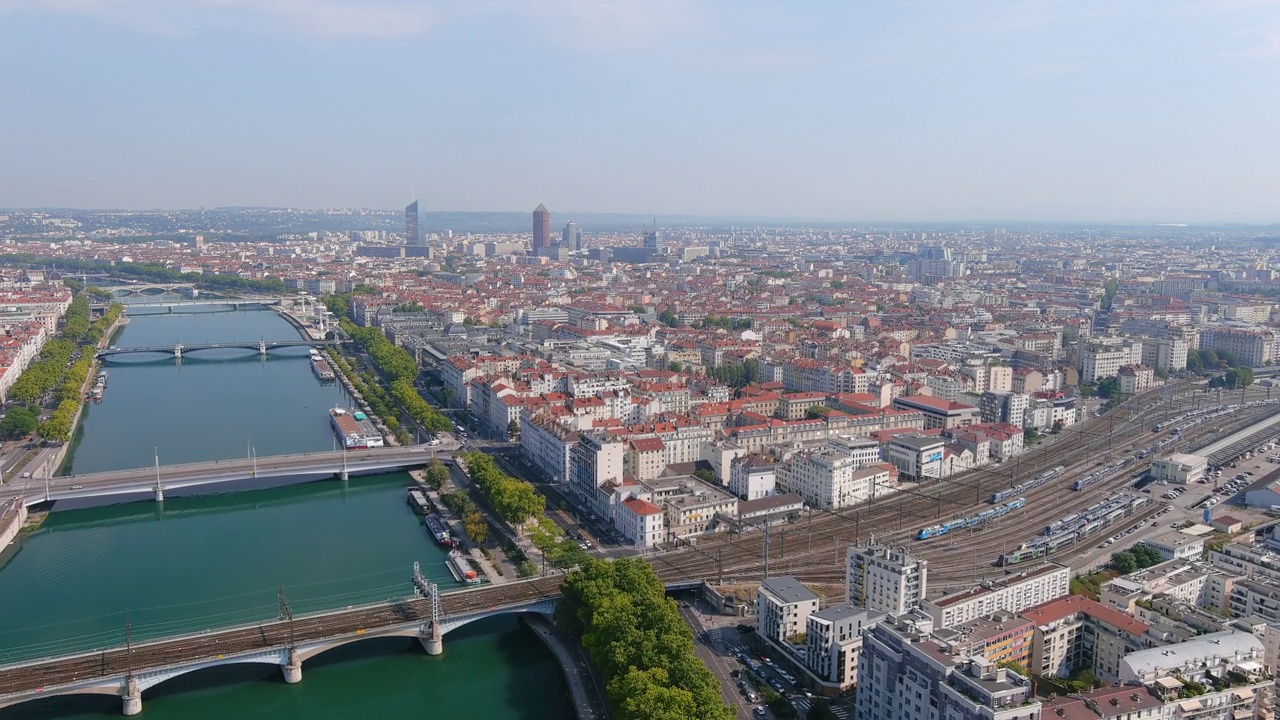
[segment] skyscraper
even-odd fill
[[[577,251],[582,249],[581,244],[581,232],[575,222],[571,221],[566,224],[562,232],[561,246],[572,251]]]
[[[405,236],[406,244],[410,246],[425,246],[425,239],[421,233],[419,223],[419,202],[415,200],[405,208],[405,214],[406,229]]]
[[[654,228],[651,230],[647,230],[644,234],[644,247],[653,250],[658,250],[662,248],[662,240],[656,227],[656,222]]]
[[[533,234],[532,249],[535,255],[539,250],[550,247],[551,243],[550,220],[550,213],[542,203],[533,211]]]

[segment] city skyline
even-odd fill
[[[1280,58],[1280,4],[1263,1],[1140,3],[999,2],[975,8],[940,2],[877,6],[692,3],[499,3],[465,10],[437,3],[276,0],[267,3],[133,0],[58,3],[0,0],[0,86],[15,109],[4,122],[15,144],[0,182],[0,196],[13,207],[181,208],[208,207],[382,207],[412,186],[434,206],[467,211],[526,208],[531,198],[578,212],[793,218],[863,222],[947,222],[1268,223],[1280,221],[1274,202],[1280,147],[1269,139],[1280,98],[1270,90]],[[382,111],[379,98],[395,96],[395,109]]]

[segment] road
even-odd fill
[[[690,628],[694,636],[695,653],[720,683],[722,696],[725,702],[736,709],[739,720],[747,720],[753,717],[751,707],[738,687],[732,673],[741,668],[735,655],[746,650],[740,643],[740,632],[732,625],[710,629],[703,625],[702,614],[695,607],[696,603],[680,601],[679,612],[686,625]]]

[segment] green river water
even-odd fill
[[[39,530],[0,558],[0,664],[41,656],[85,651],[123,644],[127,609],[134,640],[275,618],[280,587],[295,613],[408,595],[413,561],[444,587],[452,584],[443,557],[404,502],[405,474],[394,474],[219,495],[167,498],[163,506],[148,502],[54,511]],[[144,694],[144,718],[483,718],[495,720],[548,720],[573,716],[558,665],[536,637],[510,617],[478,623],[446,636],[444,656],[428,657],[413,640],[367,640],[307,661],[302,684],[287,686],[273,666],[237,666],[194,673],[162,684]],[[109,380],[103,403],[89,407],[68,466],[77,473],[151,465],[157,452],[163,464],[245,456],[250,448],[259,455],[332,449],[333,443],[326,410],[346,401],[340,386],[320,384],[310,370],[305,350],[274,355],[264,361],[253,355],[229,350],[191,356],[180,363],[137,355],[107,366]],[[269,311],[242,311],[134,318],[115,343],[120,346],[295,338],[293,328]],[[93,697],[44,700],[0,710],[0,718],[89,718],[121,716],[118,698]]]

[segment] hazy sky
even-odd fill
[[[1275,0],[854,0],[774,2],[759,0],[0,0],[0,207],[40,206],[163,208],[230,205],[399,207],[415,192],[429,209],[524,210],[543,202],[554,211],[723,214],[889,220],[1280,221],[1280,3]]]

